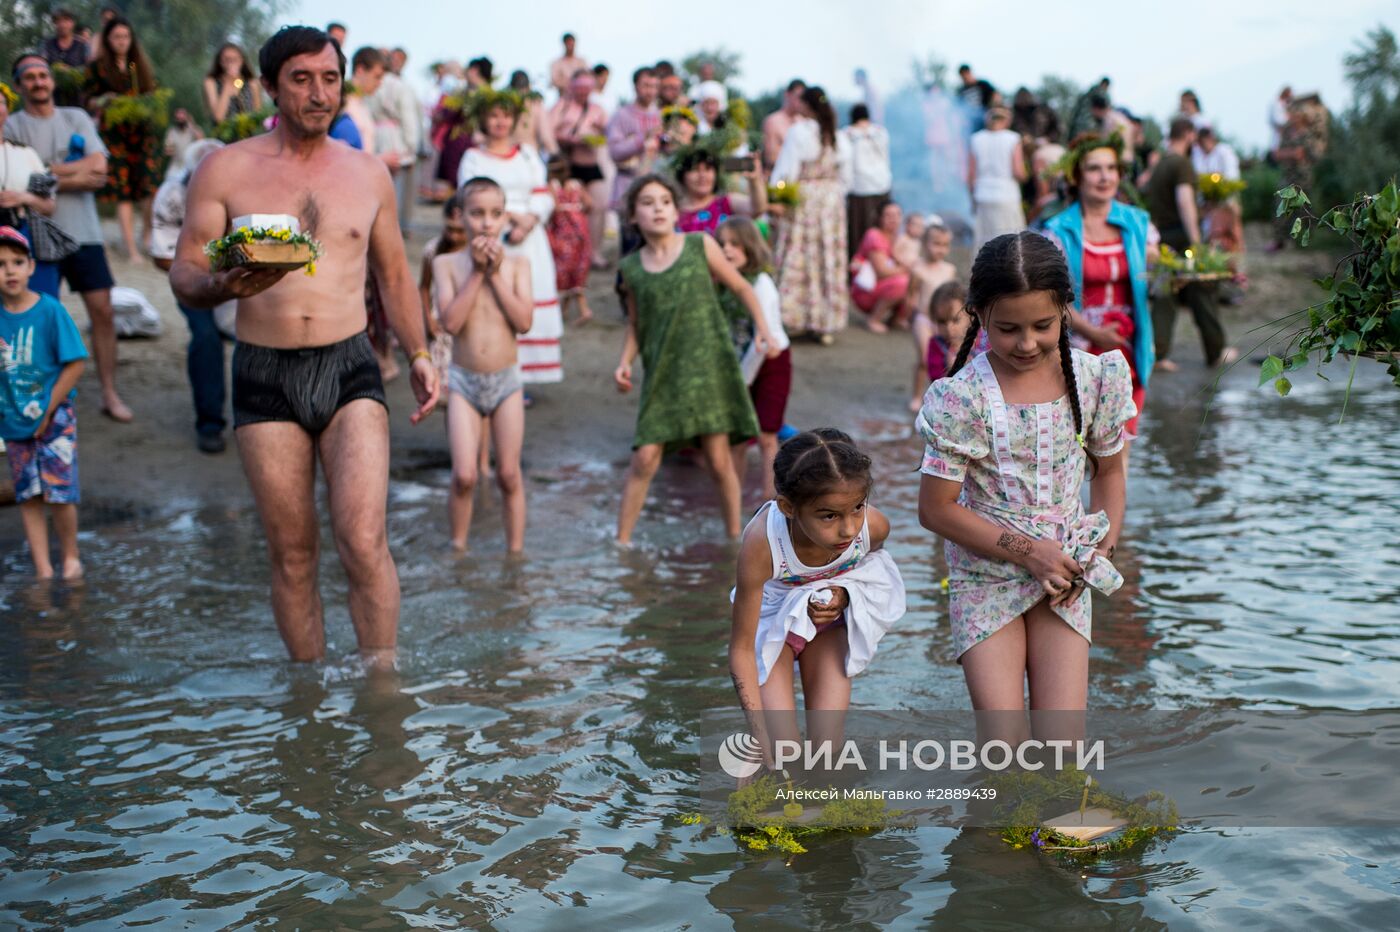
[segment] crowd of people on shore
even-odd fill
[[[492,474],[502,496],[507,550],[524,549],[527,508],[520,467],[530,386],[563,382],[566,308],[577,326],[594,316],[585,291],[591,274],[610,270],[628,323],[614,381],[622,393],[641,387],[631,458],[621,492],[615,540],[630,545],[653,479],[669,451],[695,450],[715,484],[725,531],[763,571],[740,583],[739,696],[752,704],[781,650],[803,651],[763,617],[761,675],[752,676],[753,610],[768,582],[802,587],[852,571],[877,552],[887,524],[865,514],[869,462],[840,431],[798,433],[786,424],[795,338],[830,346],[857,308],[871,332],[908,331],[916,348],[909,406],[928,445],[923,523],[950,541],[960,653],[1016,618],[1024,631],[1045,631],[1055,613],[1087,640],[1087,609],[1073,608],[1087,583],[1110,591],[1129,447],[1153,372],[1167,369],[1178,304],[1191,309],[1210,367],[1231,361],[1213,282],[1153,283],[1149,273],[1161,243],[1183,254],[1207,241],[1242,251],[1238,202],[1202,203],[1199,176],[1239,177],[1239,160],[1186,90],[1160,150],[1145,145],[1142,121],[1112,102],[1107,78],[1084,95],[1068,124],[1022,87],[1009,107],[994,86],[964,65],[957,98],[973,131],[965,143],[975,262],[965,275],[948,259],[959,226],[939,216],[905,213],[892,196],[891,142],[871,93],[842,126],[824,88],[795,78],[749,139],[747,110],[703,63],[689,76],[666,60],[634,69],[630,101],[609,114],[600,95],[611,69],[584,60],[571,33],[547,73],[557,99],[547,103],[519,70],[498,90],[489,58],[435,65],[432,91],[421,98],[403,77],[407,53],[365,45],[348,54],[346,27],[284,27],[252,61],[235,43],[218,48],[202,88],[208,123],[251,117],[256,128],[231,145],[208,138],[180,111],[162,140],[143,121],[114,119],[113,109],[158,87],[131,23],[113,14],[89,54],[69,13],[55,13],[55,38],[15,59],[0,104],[5,173],[0,196],[0,333],[5,359],[0,425],[37,574],[51,577],[45,503],[61,542],[60,576],[78,577],[75,385],[88,351],[58,297],[61,278],[86,305],[104,414],[130,421],[115,382],[116,342],[97,196],[113,198],[131,260],[140,260],[134,218],[152,193],[146,247],[169,281],[191,331],[188,360],[200,450],[217,454],[226,444],[224,341],[233,329],[232,422],[270,547],[273,613],[292,658],[311,659],[325,651],[317,583],[316,461],[330,486],[331,524],[351,588],[351,615],[366,656],[393,655],[399,586],[384,534],[389,440],[383,383],[399,374],[394,348],[406,355],[419,421],[443,406],[452,461],[448,539],[466,549],[480,479]],[[282,212],[327,246],[316,276],[256,268],[212,269],[204,248],[243,216]],[[1316,123],[1285,90],[1276,157],[1299,174],[1320,155]],[[410,265],[403,240],[416,199],[441,201],[442,227]],[[1046,530],[1049,511],[1072,511],[1086,468],[1106,497],[1107,511]],[[743,531],[741,502],[751,447],[756,447],[766,511]],[[853,599],[844,591],[803,615],[809,641],[836,625]],[[986,603],[988,561],[1013,568],[1017,606]],[[968,686],[989,701],[1008,688],[993,671],[1004,658],[987,650]],[[884,565],[875,579],[887,621],[903,611],[898,572]],[[56,71],[83,59],[82,107],[62,105]],[[1027,422],[1006,408],[1064,397],[1070,402]],[[966,505],[1002,495],[1020,503],[1014,515]],[[963,479],[976,474],[977,494],[958,505]],[[1061,657],[1060,628],[1039,635]],[[605,246],[616,216],[619,249]]]

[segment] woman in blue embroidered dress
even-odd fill
[[[1144,407],[1147,384],[1155,361],[1152,317],[1148,294],[1149,258],[1155,254],[1160,237],[1145,211],[1118,200],[1124,147],[1121,137],[1084,134],[1073,141],[1068,175],[1072,200],[1070,206],[1046,222],[1045,232],[1064,251],[1078,305],[1070,310],[1073,346],[1097,355],[1119,348],[1128,360],[1133,380],[1133,399],[1140,415]],[[1138,435],[1136,415],[1126,426],[1129,441]]]

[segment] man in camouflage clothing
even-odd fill
[[[1328,113],[1317,94],[1293,99],[1289,107],[1289,119],[1280,136],[1279,146],[1273,154],[1281,169],[1284,186],[1295,185],[1311,195],[1314,179],[1314,169],[1326,152],[1328,137]],[[1274,237],[1268,251],[1276,251],[1284,248],[1289,239],[1293,220],[1291,216],[1285,215],[1274,220]]]

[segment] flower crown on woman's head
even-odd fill
[[[519,117],[525,108],[524,100],[518,92],[509,89],[497,90],[488,85],[471,92],[466,106],[478,126],[484,124],[485,117],[492,109],[503,108],[510,112],[513,117]]]
[[[1064,155],[1047,170],[1052,176],[1061,175],[1072,182],[1079,162],[1091,152],[1101,149],[1108,149],[1114,152],[1120,163],[1124,158],[1125,142],[1121,132],[1116,129],[1106,137],[1097,133],[1084,133],[1075,138]]]
[[[661,115],[663,125],[677,119],[684,119],[690,122],[694,126],[698,128],[700,124],[700,120],[694,110],[685,106],[669,106],[662,109]]]

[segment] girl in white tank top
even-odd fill
[[[794,666],[801,672],[805,709],[843,711],[849,706],[851,678],[867,666],[886,630],[905,613],[905,585],[890,555],[882,548],[889,531],[889,520],[867,502],[872,483],[869,458],[859,451],[847,435],[830,427],[798,434],[780,448],[774,466],[777,499],[764,505],[750,522],[742,538],[729,653],[731,672],[740,701],[771,762],[770,739],[796,737]],[[809,718],[810,740],[836,739],[834,734],[818,735],[825,727]],[[786,713],[776,717],[756,715],[759,711]],[[833,729],[840,719],[827,719]]]

